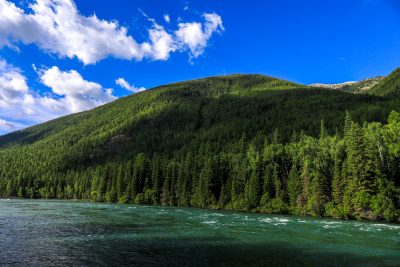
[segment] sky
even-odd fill
[[[11,132],[61,116],[90,109],[122,97],[168,83],[211,76],[239,73],[256,73],[284,79],[303,84],[320,83],[337,83],[362,80],[371,77],[387,75],[400,65],[400,0],[302,0],[261,1],[209,0],[196,1],[176,0],[115,0],[111,1],[59,0],[0,0],[0,134]]]

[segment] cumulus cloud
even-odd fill
[[[222,20],[220,16],[215,13],[210,14],[202,14],[206,21],[204,25],[200,23],[196,22],[188,23],[179,23],[179,29],[175,33],[177,39],[182,49],[189,48],[192,58],[195,58],[202,54],[207,45],[207,43],[213,33],[217,31],[224,31],[224,27],[222,25]]]
[[[24,98],[29,89],[26,83],[26,79],[20,72],[20,70],[8,64],[4,60],[0,60],[0,107],[8,107],[14,104],[12,103],[20,102]]]
[[[144,53],[151,56],[154,60],[166,60],[170,57],[170,52],[177,51],[178,47],[174,40],[172,35],[167,32],[164,27],[154,22],[153,27],[149,31],[149,36],[152,44],[143,45],[144,49]]]
[[[0,134],[1,134],[15,130],[15,125],[12,123],[8,121],[1,119],[0,120]]]
[[[110,22],[98,19],[95,15],[88,17],[80,15],[74,2],[70,0],[39,0],[29,6],[33,14],[28,14],[13,4],[5,0],[0,0],[0,26],[1,24],[0,33],[2,45],[8,45],[13,41],[20,41],[26,44],[32,43],[36,43],[40,48],[59,55],[63,57],[67,57],[71,58],[76,57],[86,64],[92,64],[110,55],[114,56],[118,58],[129,59],[135,58],[141,60],[143,56],[143,52],[141,46],[127,34],[127,29],[118,25],[118,22],[114,21]]]
[[[145,90],[147,90],[143,87],[138,88],[133,85],[134,84],[130,85],[124,78],[119,78],[115,81],[116,83],[116,84],[129,91],[136,93],[136,92],[140,92]]]
[[[52,92],[62,97],[55,102],[48,98],[47,104],[62,113],[74,113],[90,109],[111,101],[116,99],[116,97],[112,95],[112,89],[104,89],[100,84],[84,80],[78,72],[74,70],[66,71],[67,72],[61,71],[58,67],[54,66],[52,68],[42,71],[40,78],[43,84],[51,88]]]
[[[9,64],[4,60],[0,58],[0,134],[52,119],[66,114],[78,112],[90,109],[116,99],[111,89],[106,89],[97,83],[84,80],[82,76],[75,70],[65,71],[61,71],[57,66],[44,70],[36,70],[39,74],[41,83],[51,88],[51,94],[46,96],[39,95],[28,87],[26,77],[23,75],[21,70]]]
[[[59,55],[60,57],[77,58],[85,64],[93,64],[109,56],[122,59],[134,59],[139,61],[145,58],[156,60],[165,60],[169,58],[170,53],[177,50],[184,51],[190,48],[191,57],[196,57],[203,52],[208,40],[214,31],[223,30],[221,17],[214,13],[210,14],[204,14],[205,24],[197,22],[179,24],[179,30],[171,33],[157,23],[142,12],[153,24],[149,31],[149,40],[140,44],[128,34],[128,29],[119,25],[118,21],[108,21],[100,19],[95,15],[87,17],[80,14],[73,0],[38,0],[28,6],[32,12],[27,13],[13,3],[6,0],[0,0],[0,46],[7,46],[17,49],[16,45],[20,42],[27,44],[35,43],[40,49]],[[169,16],[165,15],[165,20],[169,22]]]
[[[10,129],[14,127],[11,121],[13,119],[22,119],[29,115],[33,113],[32,105],[35,98],[27,85],[26,81],[26,77],[21,74],[21,70],[12,66],[2,59],[0,59],[0,117],[2,120],[1,124],[3,129],[5,128]]]

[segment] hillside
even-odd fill
[[[128,202],[192,206],[254,211],[322,215],[345,218],[358,218],[398,220],[397,215],[388,215],[388,211],[398,211],[400,204],[395,193],[399,186],[398,147],[389,145],[393,140],[392,132],[398,127],[396,113],[391,110],[400,111],[400,101],[396,98],[362,94],[349,94],[341,91],[313,88],[266,76],[238,74],[200,79],[161,86],[123,98],[89,111],[70,115],[0,137],[0,195],[39,198],[72,198],[124,203]],[[391,124],[383,126],[389,115],[391,114]],[[386,206],[378,209],[384,201]]]
[[[212,77],[198,80],[175,83],[154,88],[141,93],[128,96],[89,111],[70,115],[5,135],[0,136],[0,148],[32,144],[37,141],[52,145],[53,141],[75,143],[82,139],[88,139],[93,143],[109,141],[114,137],[120,135],[134,136],[140,138],[150,136],[159,136],[161,128],[174,131],[172,135],[205,131],[209,137],[215,131],[224,131],[220,124],[234,123],[239,120],[262,122],[249,129],[239,123],[234,127],[240,127],[234,135],[235,139],[243,133],[250,134],[261,130],[270,135],[276,127],[285,135],[285,140],[289,139],[293,130],[304,130],[308,135],[316,136],[319,132],[319,120],[324,119],[328,130],[332,133],[343,125],[342,121],[346,110],[352,111],[353,117],[358,121],[382,121],[396,106],[389,101],[372,96],[351,96],[337,92],[329,92],[308,87],[275,78],[259,75],[239,75]],[[141,148],[139,152],[159,152],[160,148],[158,144],[156,150]],[[136,143],[149,143],[145,140],[136,140]],[[139,137],[133,132],[140,131]],[[178,127],[174,127],[171,123],[176,123]],[[144,131],[151,131],[147,134],[143,134]],[[175,117],[179,117],[179,121],[175,121]],[[341,117],[337,116],[336,112],[340,113]],[[158,125],[156,130],[152,125]],[[389,103],[389,108],[384,107]]]
[[[395,70],[390,74],[386,77],[379,83],[374,86],[369,90],[366,92],[369,94],[381,96],[399,96],[400,88],[400,68],[398,68]]]

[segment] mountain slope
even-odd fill
[[[245,133],[251,139],[256,138],[260,145],[266,136],[271,136],[276,127],[280,130],[282,141],[289,140],[293,130],[299,131],[303,129],[307,135],[318,136],[321,118],[325,121],[325,126],[332,134],[336,128],[341,129],[346,110],[352,111],[353,118],[359,121],[382,121],[396,105],[388,101],[382,102],[380,98],[373,96],[355,96],[337,92],[310,88],[278,79],[260,75],[231,75],[220,77],[213,77],[161,86],[141,93],[122,98],[93,110],[67,116],[0,137],[0,147],[21,147],[35,151],[49,151],[49,158],[59,160],[52,163],[64,170],[80,164],[91,165],[113,157],[119,153],[131,158],[140,153],[150,155],[157,153],[171,157],[178,152],[185,154],[185,149],[198,147],[200,143],[210,141],[217,142],[221,145],[237,140]]]
[[[214,77],[162,86],[123,98],[117,100],[108,104],[89,111],[70,115],[31,127],[27,129],[6,135],[0,137],[0,146],[14,144],[27,144],[62,132],[71,126],[87,128],[90,132],[98,130],[98,128],[107,127],[101,131],[120,130],[126,125],[150,115],[156,117],[161,113],[168,111],[172,107],[176,107],[179,102],[185,101],[184,105],[196,105],[205,100],[219,97],[221,95],[237,95],[243,92],[247,93],[251,90],[258,90],[258,87],[275,89],[282,88],[292,89],[300,87],[299,85],[273,78],[259,75],[234,75],[225,77]],[[108,124],[108,119],[112,119],[112,125]],[[95,124],[88,127],[84,126],[88,123]]]
[[[384,214],[391,206],[379,212],[369,206],[360,208],[357,200],[347,199],[342,195],[354,196],[365,191],[351,192],[357,187],[350,181],[339,182],[340,198],[336,198],[333,182],[337,171],[357,182],[359,168],[369,169],[371,178],[380,172],[385,178],[381,183],[395,186],[399,186],[397,164],[398,156],[390,155],[398,148],[391,146],[382,150],[389,155],[378,162],[380,155],[374,140],[392,141],[389,132],[385,138],[372,136],[376,132],[386,132],[381,124],[366,124],[374,121],[385,123],[392,110],[400,111],[399,99],[362,94],[349,94],[341,91],[313,88],[266,76],[238,74],[200,79],[161,86],[120,99],[92,110],[67,116],[0,137],[0,196],[15,196],[40,198],[82,198],[113,202],[161,203],[167,205],[184,205],[270,212],[286,212],[316,215],[324,215],[326,205],[328,216],[395,219]],[[357,158],[347,146],[363,143],[363,149],[371,147],[371,153],[364,150],[368,163],[373,162],[376,166],[364,166],[363,162],[351,163]],[[390,200],[396,210],[399,205],[387,189],[382,197]],[[377,184],[369,202],[379,205],[382,198],[371,198],[379,195]],[[368,132],[359,128],[359,123],[379,129]],[[362,137],[361,141],[350,142],[349,136]],[[394,112],[391,121],[398,123]],[[347,110],[352,114],[345,119]]]
[[[223,77],[212,77],[198,80],[183,82],[162,86],[123,98],[89,111],[70,115],[0,137],[0,148],[34,143],[38,141],[48,143],[62,141],[76,144],[81,139],[89,139],[95,143],[99,140],[108,139],[119,134],[140,136],[144,130],[155,131],[163,127],[170,128],[177,132],[192,132],[196,130],[212,131],[228,121],[243,120],[252,120],[259,116],[258,120],[262,120],[263,125],[258,124],[253,130],[264,130],[267,134],[277,128],[290,132],[284,139],[290,138],[291,129],[305,129],[308,134],[315,135],[319,132],[319,120],[324,119],[329,130],[333,131],[343,123],[334,113],[340,111],[344,118],[344,110],[354,110],[354,119],[371,121],[380,120],[381,115],[381,107],[377,107],[379,115],[370,110],[368,114],[362,114],[364,109],[375,109],[367,105],[373,102],[380,103],[381,99],[371,96],[351,96],[337,92],[328,92],[261,75],[232,75]],[[236,133],[239,137],[243,132],[251,132],[240,124],[236,127],[244,127]],[[388,115],[391,107],[386,110],[384,116]],[[157,129],[152,126],[157,125]]]
[[[398,68],[395,70],[381,81],[381,82],[372,87],[371,89],[366,92],[370,94],[381,96],[399,96],[400,90],[400,68]]]

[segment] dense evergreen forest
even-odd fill
[[[399,69],[395,71],[364,94],[356,94],[305,86],[261,75],[236,75],[213,77],[161,86],[123,98],[92,110],[67,116],[0,137],[0,196],[9,197],[79,199],[92,199],[96,201],[176,205],[258,212],[300,214],[346,218],[400,221],[400,126]]]

